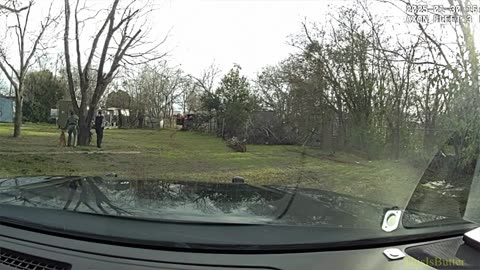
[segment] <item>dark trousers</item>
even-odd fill
[[[73,141],[73,146],[75,147],[77,143],[77,129],[76,125],[69,125],[67,129],[68,135],[68,146],[72,146],[72,139]]]
[[[97,128],[96,131],[97,143],[97,147],[101,147],[102,142],[103,138],[103,130],[104,132],[103,128]]]

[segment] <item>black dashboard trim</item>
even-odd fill
[[[209,267],[228,268],[232,267],[244,269],[262,269],[281,270],[274,267],[262,266],[248,265],[250,266],[238,265],[234,265],[212,264],[201,264],[191,263],[177,262],[157,260],[142,259],[131,257],[112,255],[114,254],[106,254],[77,249],[73,249],[66,247],[60,247],[53,245],[43,243],[4,235],[0,235],[0,237],[11,239],[17,241],[27,242],[28,243],[57,249],[62,248],[60,249],[75,252],[82,253],[96,256],[100,256],[118,259],[122,259],[134,261],[154,263],[158,263],[175,265],[196,266],[205,267]],[[143,248],[141,247],[134,247],[137,248]],[[78,238],[73,240],[79,240]],[[105,244],[104,242],[100,244]]]
[[[256,246],[253,250],[253,246],[239,245],[214,245],[188,244],[188,247],[181,247],[176,243],[152,241],[148,242],[125,238],[122,239],[96,235],[92,235],[75,232],[60,232],[57,230],[30,224],[20,224],[1,218],[0,225],[42,234],[64,238],[110,245],[144,249],[170,251],[180,252],[199,253],[234,254],[274,254],[297,253],[319,252],[326,251],[335,251],[354,250],[387,247],[394,245],[414,244],[420,241],[432,241],[461,236],[472,228],[466,228],[450,230],[440,233],[419,234],[402,236],[396,236],[366,240],[349,241],[339,242],[332,245],[331,243],[309,244],[286,245],[282,246],[276,245],[268,246],[270,245]],[[5,237],[11,238],[12,237],[0,234]],[[22,239],[16,239],[18,240],[29,241]]]

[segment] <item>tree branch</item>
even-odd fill
[[[0,56],[4,59],[3,60],[15,75],[18,81],[20,79],[20,75],[16,69],[14,67],[7,59],[4,51],[3,50],[0,52]],[[5,73],[5,74],[7,77],[10,76],[10,72]]]
[[[111,11],[108,16],[107,20],[109,23],[109,27],[105,39],[102,51],[99,62],[99,67],[97,73],[97,84],[96,88],[98,88],[103,82],[104,75],[103,72],[104,66],[107,59],[107,54],[110,42],[114,33],[113,29],[114,29],[115,14],[119,1],[120,0],[114,0]]]
[[[79,106],[77,101],[75,97],[76,97],[73,77],[72,72],[70,57],[69,40],[69,34],[70,26],[69,28],[70,20],[70,16],[71,14],[70,9],[70,5],[69,0],[64,0],[65,6],[65,20],[64,43],[64,49],[65,57],[66,69],[68,84],[68,89],[71,97],[74,110],[78,115],[79,113]]]
[[[89,57],[88,58],[87,62],[83,70],[83,73],[87,75],[85,75],[87,80],[85,81],[88,81],[88,70],[89,70],[93,60],[98,44],[99,41],[109,21],[109,19],[110,13],[109,13],[102,26],[99,30],[94,39],[92,45]],[[118,5],[118,0],[117,3]]]
[[[79,33],[79,27],[78,12],[78,8],[80,0],[77,0],[75,8],[75,12],[74,16],[75,22],[75,40],[77,59],[77,67],[79,75],[80,83],[81,86],[80,89],[82,93],[83,94],[85,90],[86,90],[84,86],[85,84],[85,80],[84,75],[82,71],[81,56],[80,46]]]
[[[18,91],[18,85],[8,71],[2,62],[1,60],[0,63],[0,68],[3,72],[16,91]]]
[[[15,13],[19,13],[29,8],[27,7],[29,6],[27,6],[20,8],[12,7],[14,8],[10,7],[9,7],[3,4],[0,4],[0,10],[5,10],[9,12]]]

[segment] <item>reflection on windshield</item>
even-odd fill
[[[154,220],[168,221],[245,223],[250,224],[280,224],[356,228],[376,228],[382,219],[386,206],[381,204],[331,192],[308,188],[289,187],[273,185],[265,186],[254,186],[242,183],[232,183],[178,182],[151,180],[107,180],[97,177],[25,177],[21,178],[0,179],[0,203],[14,205],[107,215],[142,218]],[[407,218],[414,223],[423,223],[448,218],[437,213],[429,213],[420,208],[420,212],[412,210]]]
[[[14,205],[109,215],[143,218],[167,221],[214,222],[268,224],[312,225],[332,227],[348,227],[373,228],[381,221],[384,205],[361,200],[351,197],[315,189],[288,188],[280,186],[254,186],[246,184],[236,184],[193,182],[146,181],[142,180],[131,181],[123,180],[106,181],[101,178],[61,177],[47,178],[21,178],[3,179],[0,183],[0,203]]]
[[[206,216],[212,218],[203,220],[207,222],[218,222],[217,219],[234,222],[237,217],[240,223],[242,218],[251,220],[253,222],[263,222],[275,213],[276,207],[270,204],[283,198],[280,194],[244,185],[239,185],[196,183],[173,183],[158,181],[105,181],[100,178],[83,178],[79,177],[59,178],[52,177],[32,179],[24,178],[3,180],[1,186],[2,203],[34,207],[51,208],[64,210],[102,214],[159,219],[190,218]],[[47,181],[35,183],[35,180],[41,180]],[[258,215],[258,221],[254,216]]]

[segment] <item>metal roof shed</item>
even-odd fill
[[[15,109],[15,98],[13,97],[2,95],[0,93],[0,122],[6,122],[11,123],[14,121]]]

